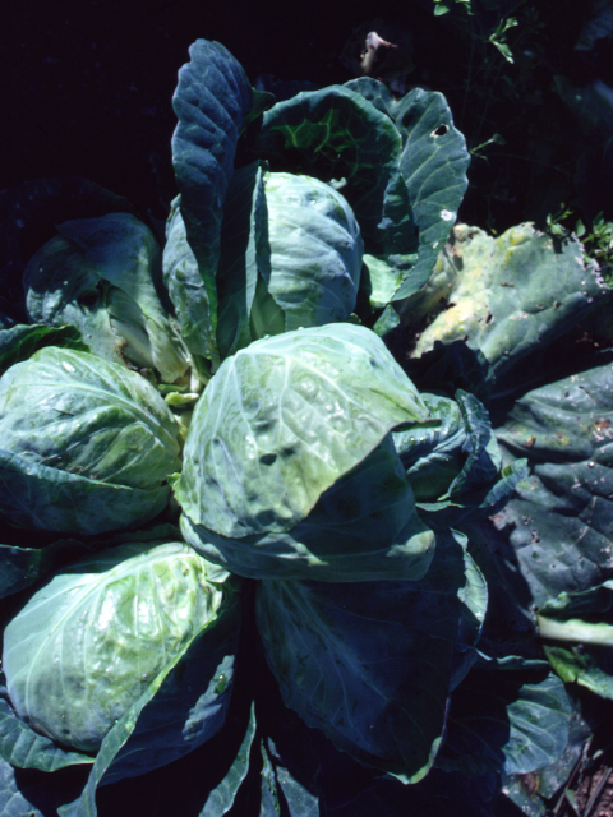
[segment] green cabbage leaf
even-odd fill
[[[330,585],[317,582],[263,581],[258,587],[256,610],[267,660],[279,683],[285,704],[295,710],[308,725],[322,730],[338,748],[359,760],[402,778],[406,782],[416,782],[426,775],[442,742],[452,677],[457,684],[469,669],[463,658],[469,646],[461,637],[463,619],[477,640],[485,609],[482,596],[484,581],[469,581],[465,575],[475,567],[465,550],[466,541],[448,534],[438,536],[433,560],[426,576],[418,581],[389,581]]]
[[[57,227],[59,234],[41,247],[31,259],[24,272],[23,281],[29,317],[35,323],[56,327],[72,324],[77,327],[92,353],[111,362],[129,364],[135,367],[155,370],[164,381],[171,383],[183,375],[190,365],[188,352],[179,334],[177,325],[162,305],[156,287],[161,287],[161,251],[150,229],[133,216],[125,213],[113,213],[101,217],[64,222]]]
[[[234,156],[243,118],[250,110],[252,103],[252,90],[242,66],[221,44],[198,39],[190,48],[190,62],[180,69],[178,86],[173,97],[173,108],[179,120],[172,141],[172,162],[180,192],[176,208],[180,211],[182,224],[173,225],[179,236],[185,235],[181,253],[174,250],[164,260],[164,279],[180,323],[182,336],[194,359],[197,368],[203,376],[218,364],[218,354],[216,346],[217,298],[215,279],[220,250],[220,240],[223,205],[234,168]]]

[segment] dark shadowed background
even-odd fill
[[[380,18],[390,38],[412,37],[414,70],[406,77],[407,83],[442,91],[450,102],[456,123],[473,149],[500,131],[506,144],[489,146],[486,159],[472,160],[470,184],[462,215],[465,221],[500,230],[520,221],[540,218],[574,193],[572,177],[580,135],[571,114],[551,85],[560,71],[576,84],[613,71],[610,47],[579,54],[573,50],[586,6],[573,0],[541,0],[534,29],[525,20],[526,4],[505,0],[478,0],[481,43],[468,38],[462,12],[434,17],[432,0],[395,0],[294,3],[285,2],[209,3],[198,0],[92,0],[48,3],[28,1],[4,5],[0,35],[2,110],[0,133],[0,189],[37,177],[75,174],[90,178],[133,202],[138,211],[162,218],[175,191],[170,159],[170,139],[176,120],[170,104],[180,66],[188,60],[188,46],[199,37],[221,41],[242,63],[252,83],[263,73],[287,80],[308,80],[320,86],[345,81],[353,76],[340,57],[355,28]],[[527,62],[507,63],[486,39],[498,19],[511,12],[520,15],[518,28],[508,31],[508,41]],[[359,57],[360,40],[356,38],[353,49]],[[600,157],[592,151],[588,154],[598,164]]]

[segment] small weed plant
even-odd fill
[[[576,219],[573,233],[584,245],[588,255],[598,261],[605,279],[609,283],[613,282],[613,222],[605,220],[604,216],[602,211],[595,216],[589,229],[581,219]],[[547,226],[549,234],[561,240],[571,232],[569,224],[574,215],[574,210],[562,203],[557,213],[547,215]]]

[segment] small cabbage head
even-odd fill
[[[312,177],[263,170],[257,162],[234,173],[225,204],[221,236],[221,253],[216,280],[219,299],[217,338],[220,355],[224,358],[262,337],[347,320],[355,309],[363,255],[363,242],[356,217],[344,196],[331,186]],[[174,226],[168,239],[178,246],[179,233]],[[166,265],[170,260],[170,252],[165,251]]]
[[[252,314],[253,337],[258,338],[281,331],[291,331],[304,327],[313,327],[346,320],[354,310],[359,287],[363,248],[358,222],[345,198],[331,186],[312,177],[280,172],[265,172],[263,178],[267,215],[267,236],[269,253],[260,258],[260,272],[266,284],[266,295],[261,287],[257,289]],[[280,325],[272,324],[267,318],[272,310],[269,298],[278,306]]]
[[[228,572],[211,564],[184,543],[122,545],[84,560],[57,574],[46,586],[36,593],[5,629],[3,663],[10,699],[20,720],[62,745],[88,753],[97,752],[106,734],[158,677],[177,662],[196,638],[214,624],[226,601]]]
[[[0,380],[0,513],[10,524],[31,529],[66,532],[84,535],[101,533],[144,523],[166,508],[170,493],[168,477],[180,468],[177,422],[155,388],[140,375],[119,364],[110,363],[88,353],[48,346],[8,369]]]

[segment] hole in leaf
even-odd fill
[[[433,137],[439,137],[444,135],[450,130],[450,126],[446,124],[442,124],[433,130],[430,135]]]
[[[403,114],[400,124],[406,130],[411,130],[418,122],[420,117],[418,112],[414,109],[410,109]]]
[[[95,291],[82,293],[78,298],[78,304],[81,306],[89,309],[96,306],[98,302],[99,294]]]
[[[82,307],[89,309],[97,308],[99,305],[103,304],[105,295],[105,282],[99,281],[96,285],[95,289],[81,293],[76,302]]]

